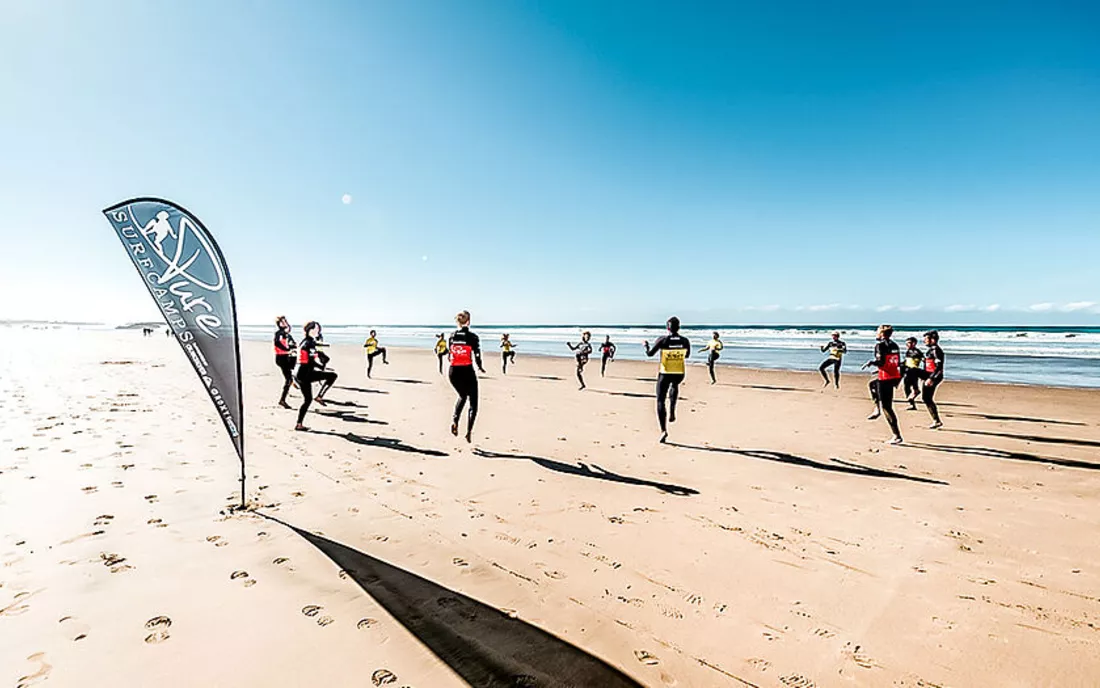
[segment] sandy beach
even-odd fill
[[[239,463],[212,407],[175,340],[132,332],[9,329],[0,369],[0,686],[328,686],[748,686],[1096,686],[1100,670],[1100,396],[1096,391],[951,382],[939,392],[946,428],[932,432],[925,411],[898,411],[907,445],[889,448],[885,421],[868,422],[867,375],[850,358],[841,391],[821,390],[818,374],[721,368],[719,385],[709,386],[703,367],[691,367],[669,445],[658,445],[653,393],[656,363],[614,362],[601,380],[597,360],[587,368],[588,391],[577,391],[571,359],[523,357],[502,377],[497,352],[487,353],[480,414],[472,446],[448,433],[454,394],[430,352],[394,349],[368,382],[358,346],[331,347],[339,379],[328,406],[310,411],[310,433],[293,433],[294,412],[276,407],[282,380],[267,343],[242,342],[250,511],[237,512]]]

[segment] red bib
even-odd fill
[[[465,366],[472,366],[473,348],[466,344],[453,343],[450,348],[451,365],[456,367]]]
[[[901,378],[900,363],[900,354],[896,353],[890,353],[886,356],[884,364],[879,370],[877,379],[887,381]]]

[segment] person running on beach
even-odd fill
[[[869,389],[876,406],[868,420],[873,420],[884,414],[894,435],[888,443],[897,445],[903,443],[898,424],[898,420],[892,405],[894,392],[902,377],[899,346],[892,341],[893,327],[889,325],[880,325],[877,330],[877,341],[874,352],[875,358],[864,364],[862,368],[873,366],[878,369],[877,376],[869,382]]]
[[[904,354],[904,369],[903,374],[905,395],[909,410],[916,410],[916,398],[920,388],[920,381],[923,377],[922,372],[924,355],[918,347],[916,337],[910,337],[906,339],[907,349]]]
[[[452,334],[448,342],[450,358],[449,380],[459,396],[455,406],[451,431],[453,435],[458,436],[459,422],[463,408],[469,400],[467,431],[465,436],[467,443],[471,442],[472,431],[478,410],[478,378],[473,366],[475,362],[480,373],[485,373],[482,363],[479,337],[469,329],[470,319],[470,312],[465,310],[456,315],[457,330]]]
[[[651,348],[647,339],[643,344],[647,356],[652,357],[660,351],[660,362],[656,393],[657,401],[657,415],[661,431],[660,442],[665,443],[668,437],[665,402],[667,396],[670,402],[667,417],[667,422],[676,422],[676,406],[679,394],[679,387],[685,376],[685,363],[691,352],[690,342],[679,334],[680,320],[673,315],[666,323],[668,334],[660,337]]]
[[[580,386],[580,390],[587,388],[583,378],[583,371],[584,367],[587,363],[592,352],[592,347],[590,343],[591,333],[588,331],[583,331],[581,340],[577,345],[567,342],[567,346],[575,353],[577,365],[576,373]]]
[[[506,374],[508,363],[511,362],[514,364],[515,356],[515,351],[512,349],[516,347],[510,340],[510,335],[506,333],[501,335],[501,341],[499,345],[502,351],[501,355],[502,361],[502,374]]]
[[[609,334],[605,339],[604,343],[600,346],[601,356],[601,377],[603,377],[605,373],[607,363],[615,357],[616,347],[611,341]]]
[[[284,384],[278,406],[287,409],[293,408],[286,402],[288,392],[294,381],[294,370],[296,362],[297,346],[291,332],[291,326],[283,315],[275,319],[277,329],[274,336],[274,349],[276,365],[280,368],[284,377]]]
[[[944,353],[939,344],[939,332],[934,330],[924,334],[924,343],[928,347],[924,357],[924,383],[922,393],[922,399],[933,420],[930,429],[939,429],[943,424],[940,419],[937,406],[934,400],[934,395],[944,378]]]
[[[382,355],[383,364],[388,365],[387,355],[387,351],[385,347],[380,347],[375,330],[371,330],[364,344],[364,348],[366,359],[366,375],[368,379],[371,378],[371,374],[373,369],[373,361],[376,356]]]
[[[441,375],[443,374],[444,362],[448,352],[448,345],[445,334],[441,333],[437,335],[435,347],[435,352],[438,358],[439,372]]]
[[[716,384],[716,380],[714,368],[716,362],[720,357],[720,352],[724,348],[724,344],[720,339],[720,333],[716,331],[712,333],[712,340],[699,350],[699,353],[709,351],[707,362],[708,369],[711,380],[711,385]]]
[[[823,352],[828,351],[829,355],[822,363],[819,367],[819,371],[824,379],[823,387],[827,387],[830,383],[826,369],[832,366],[834,373],[834,381],[835,388],[839,389],[839,385],[841,365],[843,357],[847,352],[847,344],[840,339],[840,332],[834,331],[831,336],[831,340],[819,348]]]
[[[338,375],[333,371],[325,371],[324,367],[329,359],[327,355],[318,348],[321,336],[321,325],[314,321],[310,321],[303,328],[305,336],[299,348],[299,365],[297,377],[304,399],[299,411],[295,430],[302,431],[308,430],[303,423],[313,398],[312,382],[322,382],[315,399],[322,405],[325,403],[323,397],[336,381]]]

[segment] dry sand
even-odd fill
[[[691,368],[670,446],[658,446],[650,363],[614,362],[605,380],[589,365],[589,391],[577,392],[570,359],[520,357],[506,378],[490,354],[473,448],[447,432],[454,396],[430,353],[396,350],[368,383],[357,347],[332,347],[333,365],[342,375],[329,406],[309,415],[314,433],[293,433],[294,413],[275,407],[281,380],[265,343],[243,344],[249,485],[256,511],[229,513],[238,490],[236,458],[212,407],[175,342],[136,334],[10,330],[0,365],[0,685],[395,686],[528,685],[603,685],[690,686],[1096,686],[1100,676],[1100,393],[948,382],[940,392],[947,428],[930,432],[926,413],[899,411],[908,446],[888,448],[885,422],[867,422],[866,375],[848,373],[842,391],[820,390],[818,375],[723,368],[719,386],[708,386],[703,368]]]

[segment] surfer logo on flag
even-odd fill
[[[111,211],[111,219],[119,225],[118,230],[157,300],[174,328],[178,330],[186,327],[181,313],[191,314],[193,323],[198,331],[212,338],[218,338],[224,320],[202,292],[213,294],[224,290],[226,283],[225,274],[204,232],[198,231],[191,218],[173,208],[169,210],[143,207],[147,204],[133,204]],[[147,211],[148,219],[142,216],[142,210]]]

